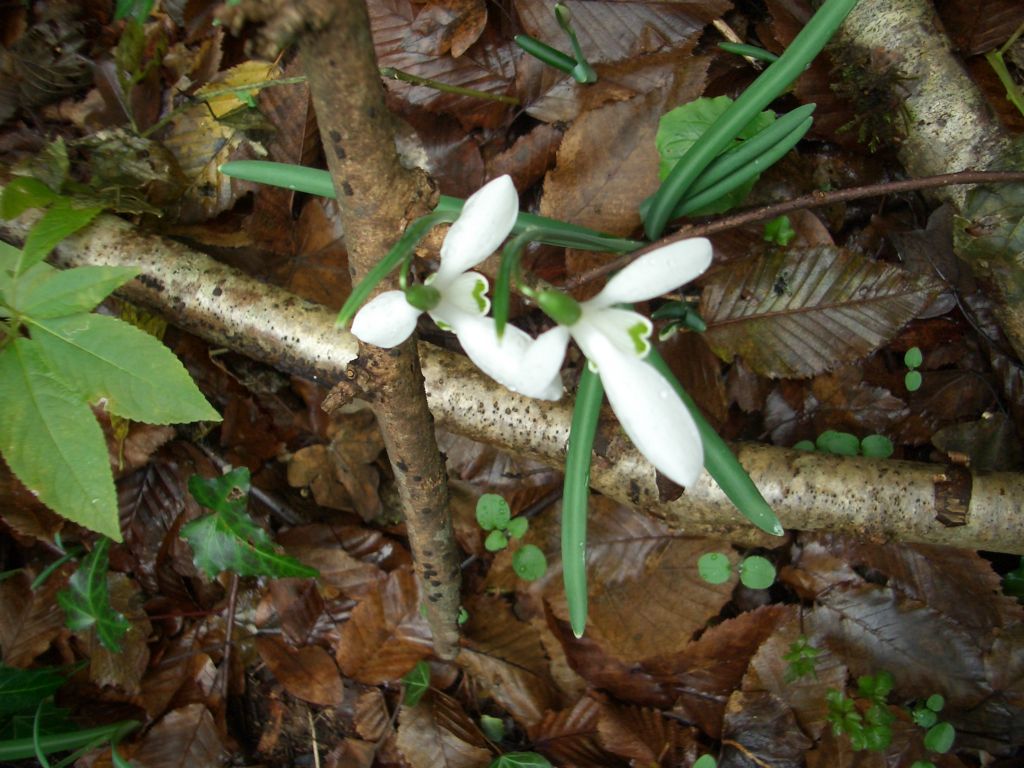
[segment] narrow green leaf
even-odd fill
[[[177,357],[155,338],[129,324],[114,318],[93,314],[79,314],[57,318],[30,318],[32,334],[55,370],[65,376],[67,382],[89,400],[107,399],[107,410],[122,417],[154,424],[182,423],[202,420],[219,421],[221,417],[206,401]]]
[[[100,207],[75,208],[68,199],[62,198],[56,201],[30,230],[23,245],[21,261],[15,272],[19,275],[30,266],[43,260],[57,244],[70,235],[88,225],[101,211]]]
[[[99,640],[104,647],[114,652],[120,652],[120,642],[130,627],[129,621],[111,607],[108,586],[108,552],[110,540],[102,537],[97,543],[92,552],[87,555],[69,581],[68,587],[57,594],[57,600],[66,613],[66,625],[73,631],[84,630],[95,626]]]
[[[0,450],[12,471],[42,502],[67,519],[120,541],[117,501],[104,436],[89,406],[53,374],[34,341],[17,339],[0,354]]]
[[[0,218],[7,220],[17,218],[25,211],[31,208],[43,207],[55,201],[59,196],[44,183],[32,177],[19,177],[12,180],[4,187],[3,192],[0,196]]]
[[[194,520],[182,528],[180,537],[190,542],[196,567],[212,578],[224,571],[230,571],[242,576],[254,576],[315,578],[320,575],[316,569],[304,565],[294,558],[277,552],[270,537],[248,514],[245,510],[249,480],[248,469],[240,468],[218,480],[223,481],[220,485],[213,485],[197,476],[190,477],[189,488],[199,503],[217,510],[212,514]]]
[[[35,707],[42,701],[54,693],[67,679],[57,668],[21,669],[10,667],[0,664],[0,715],[7,715]]]
[[[427,662],[420,660],[402,679],[405,690],[403,702],[406,706],[415,707],[430,688],[430,667]]]
[[[140,270],[136,267],[90,266],[40,272],[38,278],[27,281],[32,272],[45,264],[37,264],[25,273],[18,281],[13,307],[23,314],[40,319],[89,312],[116,289],[136,276]]]

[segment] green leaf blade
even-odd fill
[[[53,374],[34,342],[27,339],[16,339],[0,356],[0,451],[14,473],[41,501],[67,519],[120,541],[117,502],[105,439],[89,406]]]
[[[109,539],[103,538],[86,557],[70,580],[68,588],[58,593],[57,600],[66,613],[66,625],[75,632],[95,627],[99,640],[105,648],[114,652],[120,652],[120,642],[130,627],[129,621],[111,606],[107,579]]]
[[[427,662],[420,660],[402,679],[405,689],[403,703],[410,708],[416,706],[430,687],[430,667]]]
[[[67,680],[59,670],[53,668],[31,669],[20,669],[0,664],[0,715],[7,715],[34,708],[51,695]]]
[[[23,314],[37,318],[49,318],[89,312],[116,289],[136,276],[140,270],[135,267],[87,266],[49,273],[28,285],[19,282],[14,308]]]
[[[22,252],[21,262],[15,273],[20,274],[29,267],[43,260],[57,244],[72,234],[88,225],[101,211],[99,207],[75,208],[68,199],[61,198],[54,203],[32,228],[26,238]]]
[[[65,374],[68,382],[90,401],[106,398],[109,411],[125,418],[155,424],[183,423],[206,420],[219,421],[221,417],[204,398],[177,357],[158,340],[129,324],[113,318],[94,314],[81,314],[55,318],[32,318],[31,323],[33,336],[55,369]]]

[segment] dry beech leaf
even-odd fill
[[[129,695],[139,694],[141,680],[148,666],[150,657],[148,643],[152,628],[143,606],[143,598],[137,583],[123,573],[108,573],[108,585],[111,607],[129,620],[129,628],[121,639],[119,652],[111,652],[99,642],[95,632],[87,629],[90,659],[89,676],[91,681],[101,687],[112,686]]]
[[[807,377],[863,357],[885,344],[942,289],[940,282],[884,263],[873,262],[846,251],[827,247],[804,250],[788,249],[712,271],[704,281],[700,312],[709,327],[704,337],[712,348],[726,362],[739,355],[752,370],[768,377]]]
[[[972,55],[986,52],[1004,44],[1014,32],[1024,21],[1024,7],[1014,0],[950,0],[937,4],[937,9],[956,46],[965,54]]]
[[[278,533],[277,540],[287,553],[304,564],[318,569],[321,574],[317,582],[321,587],[327,587],[354,598],[360,598],[378,589],[387,576],[377,565],[357,559],[344,548],[344,532],[341,528],[325,524],[309,524]]]
[[[346,738],[335,748],[330,751],[322,760],[323,768],[372,768],[377,757],[378,745],[373,743],[352,738]]]
[[[3,662],[6,666],[22,668],[29,666],[35,658],[46,651],[53,640],[64,631],[64,613],[56,601],[56,594],[65,586],[70,573],[74,571],[74,565],[66,564],[52,574],[40,588],[34,591],[30,589],[31,577],[23,571],[0,583],[0,649],[3,653]]]
[[[854,675],[876,674],[879,670],[891,671],[901,698],[924,698],[935,693],[943,694],[949,707],[970,707],[982,701],[991,691],[977,639],[956,622],[918,601],[903,597],[888,588],[867,584],[860,586],[839,586],[819,596],[819,604],[808,618],[809,634],[822,639],[826,646],[846,662]]]
[[[461,667],[521,725],[527,726],[539,720],[543,713],[557,704],[557,697],[549,672],[547,658],[537,632],[528,624],[516,618],[508,604],[500,598],[482,597],[467,605],[471,618],[464,628],[464,645],[455,661]]]
[[[802,733],[790,709],[772,693],[736,691],[730,697],[726,709],[723,728],[723,754],[719,764],[722,768],[738,768],[751,765],[769,765],[775,768],[804,768],[804,754],[813,746],[813,742]]]
[[[419,612],[419,592],[411,568],[400,568],[390,573],[380,589],[364,597],[353,610],[351,617],[341,628],[341,638],[335,656],[345,675],[363,683],[374,685],[398,679],[412,668],[416,662],[430,655],[432,644],[429,628]]]
[[[615,768],[628,765],[627,761],[609,753],[601,746],[598,727],[601,704],[592,698],[584,697],[571,707],[556,711],[548,711],[541,720],[527,730],[534,748],[542,753],[557,765],[570,765],[582,768]]]
[[[610,752],[632,760],[636,765],[669,767],[690,764],[697,758],[697,729],[686,727],[677,720],[666,718],[659,710],[630,706],[616,706],[606,705],[601,708],[598,729],[601,744]]]
[[[255,641],[256,650],[273,675],[289,694],[305,701],[322,706],[337,706],[343,701],[344,687],[335,662],[325,650],[318,646],[307,646],[296,649],[275,638],[258,636]]]
[[[357,733],[364,739],[375,742],[383,739],[393,725],[388,707],[382,691],[378,688],[370,688],[359,695],[355,703],[354,724]]]
[[[707,630],[699,639],[674,656],[648,660],[643,667],[673,694],[674,710],[716,739],[720,736],[722,717],[729,695],[739,687],[753,655],[760,646],[793,612],[788,606],[774,605],[743,613]]]
[[[205,705],[196,703],[185,706],[168,713],[146,733],[137,749],[131,757],[132,764],[140,768],[219,768],[227,763],[229,755],[221,739],[213,717]]]
[[[154,720],[165,712],[177,693],[184,687],[187,680],[201,673],[205,665],[211,663],[209,656],[196,650],[197,627],[193,626],[171,640],[163,642],[153,648],[153,661],[142,680],[138,694],[132,698],[132,703],[142,708],[150,719]]]
[[[414,707],[402,706],[399,716],[397,746],[402,755],[412,768],[485,768],[492,759],[491,752],[479,744],[470,743],[444,726],[446,722],[450,723],[458,711],[467,722],[468,718],[456,701],[437,692],[431,691]]]

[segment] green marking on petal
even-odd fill
[[[481,314],[486,314],[490,307],[490,300],[484,295],[487,289],[487,283],[480,279],[475,285],[472,292],[472,296],[476,303]]]
[[[629,336],[633,343],[634,349],[637,355],[642,358],[648,354],[651,348],[648,339],[650,328],[646,323],[638,322],[628,329]]]

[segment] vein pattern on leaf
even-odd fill
[[[93,550],[82,562],[78,570],[71,577],[68,588],[59,592],[57,598],[67,617],[67,626],[74,631],[83,630],[95,626],[101,643],[108,649],[115,652],[120,651],[120,641],[131,626],[124,616],[111,607],[107,578],[109,539],[103,538],[98,542]]]

